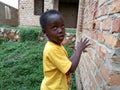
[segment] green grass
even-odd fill
[[[66,32],[70,33],[74,33],[75,34],[76,33],[76,29],[70,29],[66,28]]]
[[[45,43],[41,42],[33,41],[27,41],[23,43],[19,42],[7,42],[0,44],[0,90],[39,90],[39,88],[43,78],[42,58],[42,54]],[[72,90],[76,90],[75,81],[74,73],[73,72],[72,83]],[[73,50],[68,48],[70,47],[67,45],[65,45],[65,49],[66,48],[70,57],[73,52]]]
[[[18,29],[23,30],[34,29],[41,30],[41,28],[39,27],[22,27],[16,26],[18,27],[12,27],[8,25],[4,25],[0,26],[0,28],[4,28],[13,29]]]
[[[18,42],[7,42],[1,45],[0,46],[0,90],[39,90],[39,87],[43,77],[42,66],[42,50],[43,52],[44,43],[32,42],[26,42],[22,43]]]

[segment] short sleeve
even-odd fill
[[[67,73],[70,68],[72,63],[71,62],[68,58],[68,57],[65,51],[63,50],[65,49],[59,48],[61,49],[55,48],[51,49],[51,52],[48,53],[49,57],[49,59],[61,72],[65,74],[66,73]]]

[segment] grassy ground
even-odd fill
[[[19,42],[6,42],[0,45],[0,90],[39,90],[39,87],[41,82],[43,78],[42,63],[42,54],[43,48],[45,43],[37,42],[35,41],[29,42],[31,41],[27,42],[29,41],[23,43]],[[72,90],[76,90],[75,81],[74,73],[73,72],[72,83]],[[69,56],[73,53],[73,50],[68,48],[67,44],[65,47],[67,49]]]
[[[17,42],[8,42],[1,45],[0,46],[0,90],[39,90],[39,87],[43,77],[42,68],[42,54],[44,43],[28,42],[21,43]]]

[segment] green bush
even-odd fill
[[[66,32],[69,33],[76,33],[76,29],[72,29],[68,28],[70,29],[66,28]]]
[[[0,44],[2,44],[4,40],[1,38],[0,39]]]
[[[0,26],[2,28],[11,28],[11,26],[7,25],[4,25]]]
[[[4,43],[2,42],[7,42],[8,41],[8,37],[3,37],[5,38],[0,37],[0,44]]]
[[[20,32],[20,41],[24,42],[25,41],[36,41],[38,37],[40,30],[32,28],[30,29],[22,29]]]

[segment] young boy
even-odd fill
[[[78,44],[76,48],[76,50],[69,60],[68,55],[65,49],[62,44],[62,42],[65,36],[65,28],[64,21],[63,17],[59,11],[53,10],[49,10],[41,15],[40,19],[40,23],[42,28],[42,32],[48,37],[48,41],[45,46],[43,53],[43,64],[44,78],[41,85],[41,89],[39,90],[69,90],[68,84],[67,80],[70,74],[71,73],[75,71],[77,66],[78,66],[79,61],[83,50],[91,44],[87,43],[90,41],[87,39],[81,40]]]

